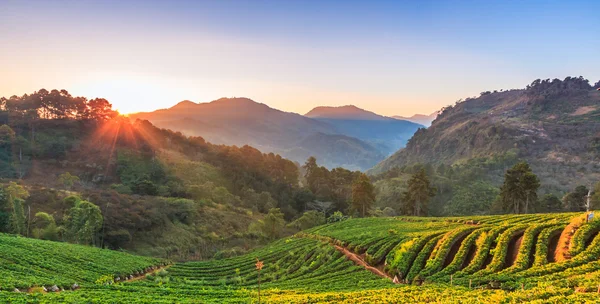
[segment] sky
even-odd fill
[[[488,90],[521,88],[538,78],[559,78],[582,75],[594,83],[600,79],[600,1],[512,1],[350,1],[310,0],[260,1],[194,1],[72,0],[58,1],[0,0],[0,96],[22,95],[41,89],[67,89],[72,95],[107,98],[122,114],[167,108],[184,99],[205,103],[223,97],[247,97],[281,110],[303,114],[316,106],[336,106],[352,104],[384,115],[428,114],[456,101]]]

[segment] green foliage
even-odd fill
[[[291,223],[287,226],[293,227],[299,230],[303,230],[311,228],[317,226],[325,224],[326,222],[325,214],[314,210],[312,210],[304,213],[302,216]]]
[[[344,214],[339,211],[335,211],[331,216],[327,218],[327,222],[329,223],[333,223],[343,221],[347,219],[348,219],[348,217],[343,215]]]
[[[404,214],[418,216],[426,215],[429,202],[431,197],[435,196],[435,189],[430,184],[429,178],[424,168],[420,168],[411,178],[408,182],[407,191],[403,193],[402,199],[405,205]]]
[[[126,277],[146,273],[149,266],[165,262],[95,248],[31,240],[0,235],[0,251],[8,253],[2,257],[18,262],[14,264],[0,264],[0,274],[4,278],[0,300],[51,302],[85,302],[92,298],[100,302],[129,301],[195,303],[199,297],[208,302],[230,303],[249,302],[256,298],[257,274],[254,264],[257,258],[265,263],[261,273],[261,295],[268,303],[341,302],[354,302],[359,299],[369,302],[431,302],[468,303],[475,299],[483,303],[546,301],[569,302],[593,302],[594,298],[584,293],[574,293],[574,287],[595,292],[599,278],[600,236],[594,236],[580,252],[564,262],[539,265],[528,260],[534,256],[533,244],[547,243],[550,232],[563,227],[579,214],[555,214],[483,216],[442,218],[405,217],[401,218],[360,218],[313,227],[290,238],[282,239],[247,254],[217,260],[177,263],[168,269],[132,282],[119,283]],[[386,265],[384,269],[391,276],[407,274],[408,282],[426,282],[423,286],[394,285],[389,278],[383,279],[357,265],[332,245],[341,246],[364,256],[365,261],[372,266]],[[79,291],[35,295],[9,292],[13,287],[48,286],[56,284],[67,289],[75,282],[83,286]],[[525,229],[518,257],[511,268],[505,264],[508,245],[521,229]],[[445,262],[459,241],[461,246],[449,265]],[[585,239],[589,233],[580,232],[574,239]],[[25,248],[28,260],[17,258]],[[81,258],[74,260],[64,252],[70,252]],[[476,253],[467,264],[472,247]],[[502,289],[496,290],[488,289],[492,285]],[[454,279],[450,287],[450,274]]]
[[[278,238],[282,234],[285,223],[284,216],[280,209],[276,208],[272,208],[264,218],[264,219],[257,222],[249,229],[259,231],[269,239],[274,239]]]
[[[572,212],[582,211],[586,211],[586,203],[588,192],[587,187],[583,186],[577,186],[573,192],[568,193],[563,197],[562,201],[564,210]]]
[[[497,197],[500,192],[499,189],[486,182],[481,181],[477,181],[463,186],[459,186],[454,189],[454,193],[445,208],[445,213],[449,215],[482,215],[488,213],[491,207],[493,200]]]
[[[361,174],[352,184],[352,210],[357,211],[362,217],[366,216],[373,205],[375,200],[374,188],[370,180],[365,174]]]
[[[553,194],[545,194],[540,201],[540,207],[541,211],[546,212],[557,212],[562,211],[562,203],[560,199],[555,195]]]
[[[65,188],[65,189],[69,190],[70,189],[77,183],[80,181],[80,178],[77,176],[70,174],[72,173],[66,172],[60,175],[59,176],[59,180],[58,178],[59,183],[63,184]]]
[[[58,241],[59,239],[60,229],[57,225],[53,216],[47,213],[43,212],[39,212],[35,214],[33,226],[33,236],[40,239],[47,240]]]
[[[74,203],[74,205],[69,211],[65,220],[65,235],[67,239],[78,244],[91,244],[95,245],[97,240],[97,234],[102,227],[103,217],[100,208],[89,201],[81,200],[77,198]]]
[[[131,275],[137,272],[143,272],[148,267],[165,263],[166,261],[147,257],[135,256],[125,253],[77,245],[31,239],[0,234],[0,249],[3,259],[10,260],[12,263],[0,263],[0,275],[3,279],[0,290],[11,291],[15,288],[24,289],[34,286],[51,286],[55,285],[69,291],[74,283],[84,288],[93,286],[97,280],[109,275],[111,283],[114,277]]]
[[[523,213],[528,213],[536,209],[534,204],[537,202],[537,191],[540,186],[539,178],[531,171],[530,167],[525,161],[517,164],[506,172],[504,184],[501,188],[499,202],[504,211],[510,212],[518,214]]]

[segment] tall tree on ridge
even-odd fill
[[[529,165],[525,162],[519,162],[505,173],[505,179],[500,191],[500,203],[505,211],[517,214],[526,213],[532,211],[530,204],[537,202],[537,191],[540,186],[540,183],[538,178],[532,171]]]
[[[352,210],[358,211],[361,217],[365,217],[368,213],[368,212],[372,207],[375,201],[374,187],[367,175],[363,173],[355,180],[352,186]]]
[[[435,196],[435,188],[431,186],[430,181],[424,167],[416,168],[416,171],[408,182],[408,190],[403,193],[402,201],[405,203],[405,213],[409,215],[418,216],[426,215],[427,211],[427,207],[431,198]]]

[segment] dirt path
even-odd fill
[[[446,267],[451,264],[454,260],[463,242],[470,233],[474,233],[473,232],[472,230],[471,232],[467,233],[455,240],[451,247],[451,248],[444,261],[442,269]]]
[[[566,227],[561,234],[555,251],[554,258],[554,262],[561,262],[570,259],[571,257],[569,253],[571,245],[571,240],[574,234],[585,221],[585,215],[582,217],[577,217],[572,220]]]
[[[379,269],[369,265],[366,261],[358,255],[350,251],[346,248],[336,245],[334,245],[336,249],[346,256],[348,259],[352,261],[356,264],[362,267],[376,275],[391,280],[393,280],[393,278],[386,274],[386,273]]]
[[[131,279],[129,279],[122,281],[123,283],[128,282],[132,282],[140,280],[145,279],[146,275],[151,274],[153,275],[157,273],[162,270],[165,270],[172,266],[173,265],[165,265],[167,266],[160,267],[152,271],[144,273]]]
[[[151,274],[155,274],[162,270],[167,269],[173,265],[167,265],[155,269],[151,271],[143,273],[133,278],[120,281],[119,283],[125,283],[132,282],[140,280],[145,279],[146,275]],[[59,293],[67,290],[62,290],[56,291],[44,290],[44,287],[31,287],[26,290],[26,293],[31,293],[29,294],[38,293]]]
[[[523,240],[524,234],[525,233],[521,232],[513,237],[509,243],[508,247],[507,252],[504,268],[508,268],[512,266],[515,262],[517,259],[518,254]]]

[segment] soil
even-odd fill
[[[466,256],[466,258],[461,266],[460,271],[469,265],[470,265],[474,258],[476,252],[477,246],[474,244],[473,243],[470,247]]]
[[[369,265],[363,258],[355,253],[352,252],[346,248],[336,245],[335,244],[335,248],[356,264],[377,275],[383,278],[386,278],[392,280],[394,279],[380,269],[377,268]]]
[[[470,233],[465,233],[465,234],[456,240],[453,244],[445,259],[443,266],[443,268],[447,267],[453,261],[461,246],[464,240],[469,234]]]
[[[567,260],[571,258],[569,252],[571,245],[571,240],[573,236],[577,230],[582,225],[586,218],[578,217],[572,220],[570,224],[566,226],[566,227],[561,234],[557,244],[554,256],[554,261],[561,262]]]
[[[523,238],[523,232],[522,232],[512,237],[508,245],[507,254],[505,258],[505,265],[504,263],[505,268],[511,267],[515,262],[517,258],[519,251]]]
[[[557,233],[549,238],[548,250],[547,255],[547,260],[550,264],[551,263],[555,262],[555,254],[560,236],[560,233]]]

